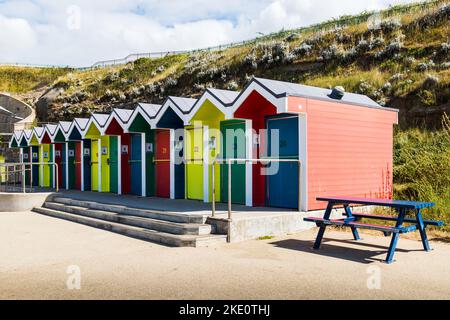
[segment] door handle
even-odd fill
[[[154,159],[153,162],[155,163],[166,162],[170,162],[170,159]]]
[[[139,160],[128,160],[129,165],[130,164],[135,163],[140,163],[143,161]]]

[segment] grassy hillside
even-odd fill
[[[54,82],[60,77],[68,73],[70,69],[64,68],[34,68],[10,66],[0,66],[0,92],[8,92],[14,94],[21,94],[47,87]]]
[[[375,15],[368,13],[336,19],[298,30],[283,31],[239,46],[218,51],[167,56],[159,59],[141,59],[125,65],[85,71],[65,69],[43,69],[0,67],[0,91],[26,94],[43,87],[59,89],[60,94],[49,102],[48,109],[48,120],[70,120],[77,116],[87,116],[93,111],[107,111],[116,106],[132,106],[136,101],[160,102],[168,95],[176,95],[198,97],[206,87],[240,90],[253,75],[329,88],[340,84],[348,91],[366,94],[380,104],[400,109],[400,123],[395,134],[394,173],[394,191],[397,198],[435,201],[439,205],[430,214],[445,219],[450,226],[450,134],[441,121],[444,112],[450,113],[450,63],[449,59],[450,43],[450,1],[438,0],[411,6],[397,6]]]
[[[401,127],[424,124],[431,126],[439,122],[443,110],[449,110],[449,35],[450,6],[447,1],[433,1],[420,10],[415,9],[401,10],[397,7],[383,13],[380,20],[374,22],[366,16],[347,17],[317,26],[296,31],[287,31],[244,45],[219,51],[177,55],[156,59],[141,59],[126,65],[97,70],[66,72],[52,84],[65,89],[52,105],[50,114],[54,119],[71,118],[80,114],[87,114],[92,110],[109,110],[111,106],[142,101],[161,102],[166,95],[198,96],[208,86],[229,89],[241,89],[253,75],[325,87],[341,85],[348,91],[367,94],[379,103],[401,109]],[[343,20],[347,25],[341,26]]]
[[[394,198],[436,202],[436,207],[423,211],[426,217],[444,220],[446,224],[443,230],[450,231],[450,127],[445,127],[440,130],[431,131],[417,128],[402,131],[398,129],[395,134],[394,141]]]

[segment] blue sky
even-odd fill
[[[142,52],[191,49],[205,47],[253,38],[259,33],[268,33],[307,25],[345,14],[384,8],[390,5],[413,2],[409,0],[339,0],[232,0],[221,1],[209,0],[54,0],[0,0],[0,62],[87,66],[99,60],[121,58],[131,53]]]

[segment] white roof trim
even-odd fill
[[[54,139],[58,131],[59,127],[59,125],[52,124],[48,124],[44,126],[45,130],[49,136],[52,143],[54,142]],[[51,126],[54,126],[55,128],[53,134],[51,131],[49,127]]]
[[[183,121],[184,125],[188,125],[189,124],[188,119],[190,115],[190,113],[186,114],[182,112],[172,100],[172,99],[168,98],[163,104],[156,117],[156,118],[151,120],[152,122],[152,127],[156,127],[158,123],[161,119],[162,117],[167,111],[170,108],[176,113],[179,118]]]
[[[64,129],[63,131],[64,137],[65,135],[66,140],[69,140],[70,135],[71,135],[74,128],[77,128],[83,138],[83,136],[84,131],[87,129],[87,124],[85,128],[82,128],[78,120],[83,119],[88,120],[85,118],[75,118],[72,122],[72,123],[67,133],[64,132]]]
[[[14,131],[8,144],[9,148],[12,148],[12,143],[14,139],[19,147],[20,144],[20,141],[23,134],[23,130],[18,130],[20,131]]]
[[[52,137],[52,142],[54,142],[54,140],[56,137],[59,130],[61,131],[65,139],[66,140],[67,140],[66,133],[68,132],[69,132],[70,128],[72,124],[72,122],[68,121],[59,121],[58,126],[57,124],[57,129],[53,138]],[[63,126],[62,123],[66,123],[69,124],[68,126],[67,132],[66,131]]]
[[[117,110],[127,110],[125,109],[118,109],[114,108],[112,112],[109,116],[104,128],[103,127],[102,135],[105,135],[105,133],[107,129],[111,124],[112,120],[115,119],[119,124],[123,130],[125,132],[127,129],[127,122],[128,124],[134,112],[133,110],[132,113],[126,122],[125,123],[121,117],[120,117],[116,111]]]
[[[154,128],[154,125],[153,120],[155,119],[151,119],[148,115],[142,108],[139,104],[134,110],[130,118],[126,124],[124,125],[125,129],[124,131],[129,133],[129,129],[131,125],[135,120],[138,114],[140,114],[150,126],[152,128]]]
[[[22,138],[24,137],[28,145],[29,145],[29,144],[31,140],[33,135],[33,131],[32,129],[28,129],[27,131],[27,129],[23,131],[23,135]]]
[[[104,135],[104,133],[106,128],[104,125],[103,128],[96,117],[97,113],[96,115],[95,113],[91,115],[85,129],[82,133],[82,137],[83,139],[86,138],[87,132],[93,123],[100,133],[100,135]]]
[[[44,137],[46,132],[45,127],[34,127],[33,130],[33,135],[35,135],[37,139],[39,144],[42,144],[43,137]],[[42,132],[41,130],[42,128]],[[30,140],[31,142],[31,139]]]
[[[192,109],[190,110],[189,115],[187,120],[187,124],[189,124],[198,112],[199,110],[208,99],[214,106],[215,106],[225,115],[225,119],[231,119],[232,115],[231,111],[231,106],[226,106],[222,101],[217,98],[207,89],[197,101],[194,105]]]
[[[235,101],[234,101],[229,113],[230,118],[234,118],[234,114],[239,108],[246,100],[253,91],[257,92],[277,108],[277,113],[283,113],[288,112],[287,108],[286,97],[278,98],[274,96],[262,86],[257,82],[253,78],[250,83],[241,93]]]

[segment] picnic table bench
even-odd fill
[[[366,229],[380,231],[386,236],[393,235],[391,240],[386,259],[386,263],[392,263],[399,236],[401,234],[419,230],[421,237],[424,251],[431,251],[426,233],[426,227],[430,225],[435,226],[443,226],[443,221],[428,220],[424,220],[422,216],[421,209],[431,207],[435,205],[434,203],[424,202],[383,199],[371,199],[351,197],[318,197],[317,201],[324,201],[328,202],[323,218],[313,217],[305,217],[304,221],[316,223],[319,229],[314,246],[315,249],[319,249],[321,244],[324,233],[327,226],[335,225],[339,226],[350,227],[355,240],[360,240],[358,229]],[[352,212],[350,205],[370,205],[394,208],[398,214],[397,216],[389,216]],[[344,218],[338,219],[330,219],[331,211],[336,206],[343,206],[344,210]],[[366,223],[359,221],[364,218],[373,220],[396,221],[395,226]],[[406,217],[408,211],[414,211],[415,218]],[[404,227],[404,223],[410,224]]]

